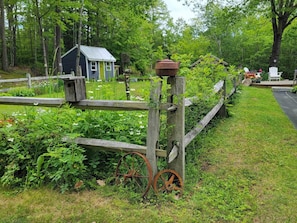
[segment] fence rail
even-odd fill
[[[99,148],[104,150],[118,152],[118,151],[129,152],[138,152],[144,154],[146,154],[147,150],[147,148],[148,147],[135,144],[133,144],[122,142],[107,140],[98,139],[90,138],[84,138],[78,137],[74,139],[67,138],[63,138],[63,142],[68,142],[75,143],[85,148],[99,149],[97,148]],[[166,150],[156,149],[156,155],[160,157],[166,157],[167,155]]]
[[[27,73],[26,76],[26,78],[8,79],[0,79],[0,84],[3,83],[14,83],[23,82],[27,82],[27,85],[30,89],[32,86],[32,81],[40,81],[45,80],[56,79],[72,77],[74,75],[65,75],[51,76],[47,76],[31,77],[31,74]]]
[[[91,100],[85,99],[75,103],[70,103],[71,107],[79,109],[100,110],[116,110],[114,111],[121,110],[128,111],[145,110],[149,110],[150,107],[148,103],[139,101],[112,100]],[[0,96],[0,104],[17,105],[31,106],[56,107],[61,107],[69,102],[63,98],[42,98],[26,97],[4,96]],[[175,109],[175,107],[165,103],[160,106],[160,110],[168,110]]]
[[[78,144],[83,147],[88,148],[97,148],[114,151],[126,151],[124,152],[137,151],[146,154],[155,175],[157,171],[157,165],[156,156],[167,157],[168,168],[175,170],[185,180],[185,149],[192,141],[208,124],[218,113],[225,110],[224,103],[226,99],[236,92],[236,88],[240,84],[240,80],[233,80],[233,88],[230,93],[226,96],[226,81],[220,81],[214,87],[215,93],[223,92],[221,98],[205,117],[196,124],[194,128],[185,134],[185,107],[195,105],[191,102],[197,98],[184,98],[185,86],[185,77],[168,77],[167,84],[170,85],[166,104],[161,102],[162,79],[158,84],[154,83],[157,87],[152,88],[150,96],[150,103],[134,101],[104,100],[89,100],[85,99],[74,102],[67,101],[67,94],[75,94],[78,92],[72,92],[72,90],[79,92],[80,88],[76,88],[69,84],[79,78],[64,78],[64,88],[71,87],[71,92],[65,88],[65,99],[61,98],[40,98],[10,97],[4,96],[0,98],[0,104],[35,106],[54,107],[60,107],[69,102],[71,106],[80,109],[113,110],[124,110],[128,111],[135,110],[141,110],[148,111],[147,145],[144,146],[107,140],[84,138],[77,138],[73,140],[64,138],[65,141],[71,141]],[[160,120],[160,113],[161,109],[167,111],[167,123],[168,127],[167,146],[167,150],[161,150],[158,148],[159,142]],[[81,95],[86,94],[80,92]]]

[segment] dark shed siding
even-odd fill
[[[74,49],[74,50],[70,52],[62,58],[63,70],[63,71],[65,74],[69,74],[73,71],[74,73],[76,69],[75,67],[76,63],[76,59],[77,49]],[[82,71],[82,75],[86,77],[87,77],[86,66],[86,61],[85,57],[81,52],[80,57],[80,64]]]

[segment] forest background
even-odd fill
[[[31,72],[35,75],[45,75],[62,72],[61,61],[61,56],[76,44],[105,47],[115,56],[119,65],[124,66],[128,65],[136,74],[145,75],[152,73],[155,61],[171,55],[186,66],[194,62],[202,55],[210,53],[240,68],[245,66],[252,70],[262,69],[267,72],[269,66],[278,66],[283,73],[283,78],[292,78],[296,65],[297,46],[296,42],[297,32],[296,14],[297,2],[292,0],[280,1],[275,0],[267,1],[260,0],[224,1],[207,1],[203,2],[191,0],[180,2],[190,5],[197,17],[187,22],[182,19],[174,20],[170,15],[165,3],[161,0],[83,0],[79,1],[47,0],[26,0],[22,1],[10,0],[0,0],[0,12],[1,20],[0,25],[1,45],[1,69],[8,72],[11,67],[29,67]]]

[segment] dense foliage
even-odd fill
[[[16,113],[0,121],[0,147],[1,161],[0,168],[1,184],[13,187],[34,187],[46,184],[50,185],[63,191],[74,189],[75,184],[82,181],[91,186],[92,182],[95,183],[97,179],[105,179],[112,176],[120,154],[97,151],[90,150],[86,151],[75,144],[70,144],[63,141],[63,137],[67,136],[71,138],[79,136],[94,138],[101,138],[139,144],[141,145],[145,144],[147,119],[145,114],[129,112],[129,115],[119,112],[109,112],[81,111],[69,108],[45,110],[34,107],[26,110],[24,113]]]
[[[294,60],[297,51],[294,40],[297,34],[295,16],[296,10],[296,1],[262,1],[258,0],[240,1],[205,1],[201,2],[193,1],[180,1],[191,3],[192,8],[197,12],[196,17],[188,22],[181,19],[175,21],[170,16],[165,4],[162,0],[151,0],[141,1],[137,0],[121,1],[95,1],[91,0],[77,1],[22,1],[2,0],[0,6],[7,15],[3,21],[4,26],[0,26],[1,34],[5,37],[1,40],[2,59],[1,63],[3,69],[4,62],[11,66],[29,66],[35,74],[42,75],[46,74],[44,64],[50,73],[59,71],[56,64],[60,54],[66,52],[81,40],[81,44],[95,46],[102,46],[108,49],[117,59],[117,63],[123,67],[128,66],[138,73],[145,74],[150,74],[156,60],[164,58],[169,54],[186,55],[192,64],[202,55],[210,53],[236,66],[247,67],[251,70],[261,69],[267,72],[270,63],[275,30],[271,23],[273,19],[276,27],[280,27],[282,40],[277,63],[285,78],[291,78],[296,67]],[[282,24],[282,18],[287,18],[286,23]],[[295,5],[287,8],[288,3]],[[286,8],[280,5],[286,3]],[[80,34],[80,21],[82,25]],[[84,13],[79,13],[82,8]],[[274,4],[274,9],[270,4]]]

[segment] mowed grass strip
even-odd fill
[[[248,188],[252,199],[246,203],[250,205],[253,217],[242,218],[249,222],[297,222],[297,213],[294,211],[297,206],[297,131],[286,115],[283,112],[272,94],[271,89],[263,88],[244,87],[235,106],[230,108],[231,118],[220,121],[218,125],[207,133],[207,136],[202,139],[202,150],[205,151],[201,156],[202,164],[207,163],[208,167],[205,172],[206,178],[210,176],[214,176],[218,179],[225,179],[227,184],[230,178],[237,182],[242,182],[244,191],[248,185]]]
[[[235,104],[229,108],[230,118],[218,120],[214,127],[203,132],[196,141],[187,148],[186,185],[183,198],[175,201],[174,196],[160,195],[156,197],[152,195],[149,200],[143,202],[127,189],[121,189],[109,185],[101,187],[94,191],[84,191],[68,194],[61,194],[48,188],[32,189],[19,192],[5,188],[0,189],[0,222],[104,222],[224,222],[297,222],[297,216],[296,210],[297,204],[297,131],[283,112],[274,98],[270,89],[244,87],[238,95]]]

